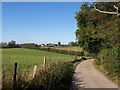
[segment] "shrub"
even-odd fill
[[[113,47],[112,49],[105,49],[101,50],[101,51],[98,55],[96,59],[96,64],[98,65],[102,65],[104,68],[106,72],[107,70],[106,74],[111,77],[111,78],[117,82],[118,82],[118,78],[120,77],[120,65],[119,64],[120,62],[118,58],[119,56],[118,55],[119,53],[117,52],[119,52],[117,47]]]

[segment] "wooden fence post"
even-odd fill
[[[46,57],[44,57],[44,66],[46,69]]]
[[[15,62],[14,69],[13,82],[13,90],[16,90],[16,81],[17,69],[17,62]]]
[[[37,69],[37,65],[34,65],[33,74],[32,73],[33,79],[35,78],[35,74]]]

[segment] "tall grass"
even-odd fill
[[[16,90],[69,90],[69,89],[71,82],[74,69],[73,68],[73,63],[69,61],[65,62],[66,61],[59,61],[55,62],[51,62],[46,65],[46,67],[45,67],[42,65],[37,66],[37,69],[35,74],[35,78],[32,77],[32,72],[31,70],[27,70],[17,71],[17,77]],[[4,67],[3,72],[3,89],[1,90],[12,90],[13,76],[13,75],[8,73]]]

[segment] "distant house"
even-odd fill
[[[41,44],[41,46],[47,46],[45,44]]]
[[[54,47],[58,45],[56,44],[54,44],[50,43],[46,45],[49,47]]]

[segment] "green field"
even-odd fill
[[[44,51],[38,50],[25,49],[21,48],[17,48],[15,49],[3,49],[2,52],[2,61],[3,69],[7,69],[5,70],[10,71],[12,70],[13,72],[13,67],[15,62],[18,62],[18,68],[21,69],[27,69],[32,67],[32,69],[34,65],[38,65],[43,63],[44,57],[46,57],[48,63],[51,59],[51,61],[64,60],[73,60],[71,59],[75,58],[75,56],[69,55],[60,54],[51,52]]]

